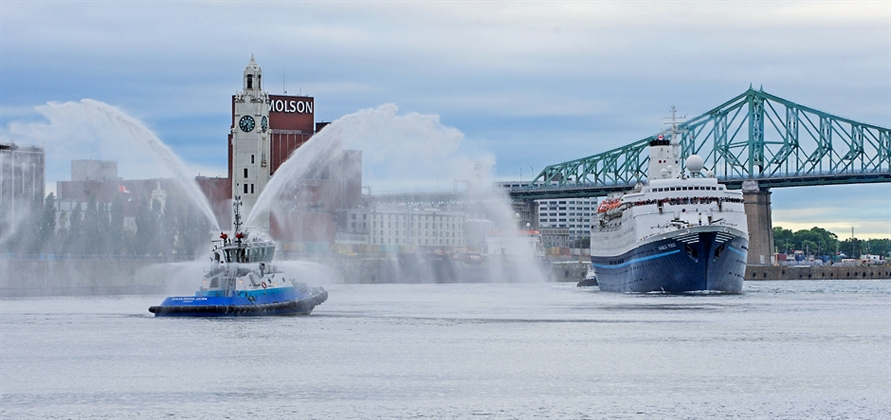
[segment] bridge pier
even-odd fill
[[[747,220],[749,239],[749,244],[747,265],[774,265],[774,243],[773,238],[770,199],[771,192],[766,188],[759,188],[757,183],[747,184],[754,181],[746,181],[743,186],[744,204]]]

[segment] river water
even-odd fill
[[[310,316],[243,319],[154,319],[146,308],[159,303],[164,296],[127,296],[0,299],[0,418],[197,419],[246,418],[358,419],[379,418],[437,419],[442,418],[886,418],[891,410],[891,280],[873,281],[793,281],[747,282],[742,295],[618,295],[566,283],[516,284],[326,285],[331,297]]]

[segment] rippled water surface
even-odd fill
[[[316,418],[321,419],[430,418],[886,418],[891,409],[891,281],[747,282],[742,295],[616,295],[567,284],[327,285],[331,297],[310,316],[243,319],[154,319],[146,308],[159,303],[164,296],[83,297],[0,300],[0,418]]]

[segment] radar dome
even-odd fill
[[[687,169],[692,173],[699,173],[703,168],[704,161],[702,157],[694,154],[688,157],[685,162]]]

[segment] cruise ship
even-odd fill
[[[600,291],[641,293],[656,292],[676,293],[697,292],[714,292],[741,293],[745,272],[748,248],[748,233],[742,193],[719,184],[711,171],[703,172],[703,158],[693,154],[684,161],[688,174],[682,171],[679,154],[680,145],[660,135],[649,142],[649,165],[647,182],[635,185],[632,190],[612,195],[601,201],[591,227],[591,263]],[[677,139],[677,127],[673,125],[671,139]]]

